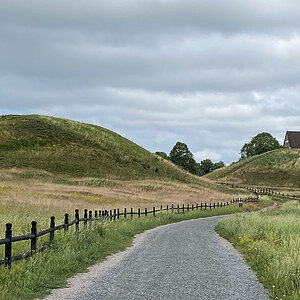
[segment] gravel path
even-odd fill
[[[215,233],[214,228],[220,217],[209,218],[186,221],[157,228],[139,236],[134,246],[127,251],[111,257],[105,262],[95,266],[91,272],[81,275],[71,283],[71,288],[55,291],[48,299],[84,299],[88,300],[99,299],[167,299],[173,300],[180,299],[234,300],[238,299],[245,300],[263,300],[268,299],[267,292],[257,280],[254,272],[250,270],[239,253],[225,240]],[[89,273],[95,274],[89,277]]]

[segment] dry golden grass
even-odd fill
[[[84,209],[93,210],[99,210],[119,208],[122,212],[125,207],[128,209],[134,208],[134,210],[148,208],[164,206],[174,204],[174,205],[221,202],[225,202],[229,201],[234,197],[243,196],[238,194],[241,191],[233,190],[206,182],[199,184],[184,183],[172,181],[163,181],[151,179],[145,180],[135,180],[127,181],[97,178],[64,178],[51,177],[50,173],[48,178],[38,176],[38,171],[36,177],[27,177],[27,172],[20,169],[14,169],[10,170],[0,170],[0,237],[4,235],[5,224],[9,222],[13,224],[14,234],[28,233],[30,230],[30,225],[33,220],[37,221],[39,230],[45,228],[49,227],[49,220],[52,215],[56,217],[57,224],[63,223],[64,214],[68,212],[73,220],[75,209],[79,209],[81,217]]]
[[[154,181],[150,180],[140,181],[129,181],[117,182],[115,187],[56,184],[32,179],[20,182],[8,181],[2,181],[0,185],[0,205],[19,207],[21,208],[25,206],[28,208],[46,210],[64,210],[68,211],[77,208],[81,209],[85,208],[92,209],[107,209],[129,207],[137,208],[139,207],[144,208],[145,207],[150,208],[173,203],[175,205],[179,204],[198,203],[204,202],[208,203],[230,201],[233,195],[211,190],[210,189],[181,183]]]

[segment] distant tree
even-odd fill
[[[194,158],[192,153],[188,148],[186,144],[181,142],[177,142],[171,151],[170,150],[169,158],[173,163],[177,165],[194,174],[197,174],[198,170],[198,166]]]
[[[205,173],[202,167],[201,163],[197,163],[197,173],[195,173],[199,176],[201,176],[205,175]]]
[[[157,151],[159,152],[155,152],[155,154],[163,158],[168,160],[169,159],[168,155],[164,152],[161,152]]]
[[[204,174],[207,174],[211,172],[215,169],[214,163],[209,159],[205,159],[200,162],[200,167]]]
[[[250,157],[267,152],[273,150],[277,149],[281,147],[278,141],[269,133],[263,132],[264,133],[260,133],[254,137],[253,137],[249,143],[244,144],[240,151],[241,157],[241,159],[244,159]]]
[[[223,161],[219,161],[221,162],[214,163],[214,169],[217,169],[225,167],[225,163]]]

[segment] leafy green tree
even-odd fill
[[[217,169],[225,167],[225,163],[223,161],[219,161],[221,162],[214,163],[214,169]]]
[[[259,134],[252,138],[250,142],[245,144],[244,145],[241,149],[240,153],[241,155],[241,159],[244,159],[250,157],[267,152],[273,150],[277,149],[281,147],[278,141],[269,133],[263,132],[264,133],[259,133]]]
[[[205,173],[202,167],[201,163],[197,163],[197,171],[196,175],[201,176],[205,175]]]
[[[168,155],[164,152],[161,152],[157,151],[159,152],[155,152],[155,154],[163,158],[168,160],[169,159]]]
[[[178,141],[170,152],[169,157],[172,162],[176,165],[181,167],[190,172],[194,174],[197,174],[198,168],[197,164],[194,158],[192,153],[188,148],[186,144]]]
[[[207,174],[211,172],[215,169],[214,163],[209,159],[205,159],[200,162],[200,167],[204,174]]]

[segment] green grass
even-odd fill
[[[150,215],[147,217],[141,216],[141,218],[135,217],[131,219],[115,221],[96,221],[87,230],[81,227],[79,239],[76,239],[73,228],[66,234],[62,232],[56,234],[54,246],[50,249],[29,259],[13,263],[10,271],[1,266],[0,279],[0,299],[30,299],[43,296],[49,293],[49,289],[60,287],[66,285],[66,279],[78,272],[86,270],[87,266],[104,259],[110,254],[120,251],[131,245],[134,235],[155,227],[184,220],[203,217],[249,211],[269,205],[269,199],[256,203],[245,204],[244,208],[239,208],[236,204],[225,207],[204,211],[196,210],[178,214],[169,212],[159,213],[154,217]],[[13,248],[15,253],[29,248],[29,243],[18,246],[13,245]],[[18,228],[18,230],[24,231],[25,223]],[[49,226],[42,219],[42,225]],[[3,245],[0,250],[3,254],[4,249]]]
[[[300,258],[299,254],[300,244],[300,223],[299,225],[300,205],[297,201],[284,203],[281,208],[262,212],[256,212],[244,215],[234,215],[220,221],[216,228],[218,233],[233,243],[238,250],[243,253],[246,260],[254,271],[256,271],[259,279],[268,289],[272,299],[286,299],[293,300],[300,299]]]
[[[185,182],[200,182],[197,178],[191,175],[167,161],[153,154],[125,138],[111,131],[96,125],[87,124],[65,119],[36,115],[9,115],[0,117],[0,169],[19,168],[33,171],[27,172],[27,176],[37,176],[52,177],[52,173],[59,176],[109,178],[114,179],[170,179]]]
[[[282,148],[277,150],[272,151],[246,159],[236,163],[234,163],[227,167],[215,171],[206,176],[208,179],[259,186],[300,188],[300,149],[290,149]]]

